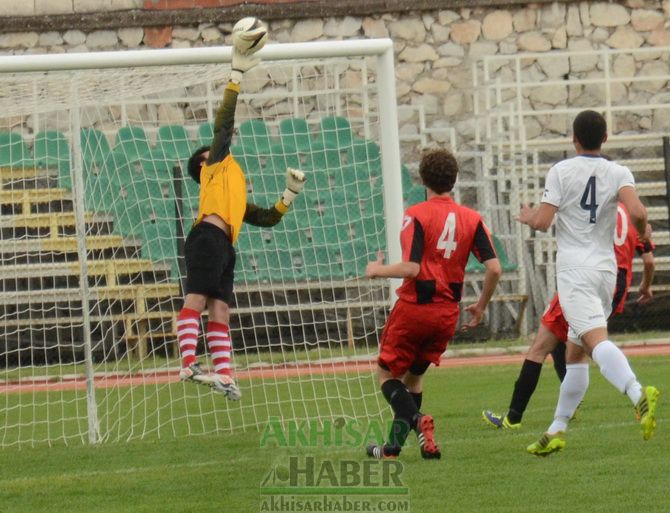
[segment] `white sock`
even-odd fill
[[[611,341],[605,340],[597,345],[593,350],[592,355],[593,360],[599,365],[602,375],[618,390],[622,393],[626,393],[635,406],[640,399],[642,394],[642,388],[631,368],[627,359],[620,349],[615,346]]]
[[[554,420],[547,431],[552,434],[561,431],[565,432],[570,419],[581,402],[589,385],[589,365],[586,363],[566,364],[566,374],[560,388],[559,398],[555,412]]]

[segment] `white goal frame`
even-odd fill
[[[313,42],[303,43],[269,44],[257,54],[265,61],[351,57],[366,57],[376,59],[377,83],[380,123],[380,142],[383,179],[384,213],[386,228],[387,258],[392,262],[402,258],[398,234],[402,225],[403,203],[395,79],[393,42],[389,39],[381,39]],[[32,55],[0,56],[0,74],[8,73],[56,71],[178,65],[230,63],[232,58],[232,46],[217,46],[198,48]],[[83,304],[88,305],[89,294],[85,229],[84,183],[81,159],[75,158],[73,162],[73,181],[74,211],[78,244],[77,252],[80,265],[80,287]],[[92,444],[101,442],[96,403],[91,338],[91,313],[84,307],[83,314],[88,426],[88,441]],[[71,118],[73,133],[79,133],[79,120],[73,107]],[[73,154],[82,154],[78,137],[73,137]],[[391,280],[391,290],[389,296],[392,304],[395,298],[394,291],[398,280]],[[74,84],[71,96],[76,107],[77,90]]]

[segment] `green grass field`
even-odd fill
[[[667,489],[670,472],[670,435],[668,423],[670,407],[665,407],[670,391],[670,357],[631,358],[634,369],[643,382],[657,384],[662,392],[656,437],[644,443],[627,399],[616,392],[592,366],[590,389],[577,421],[571,426],[566,451],[541,460],[527,454],[524,447],[538,438],[551,419],[557,394],[557,381],[551,366],[547,365],[520,432],[498,432],[486,427],[479,418],[482,408],[505,409],[518,371],[518,365],[430,370],[427,378],[423,410],[434,415],[444,459],[437,461],[422,461],[414,439],[401,456],[403,484],[408,487],[412,512],[636,512],[670,512]],[[311,453],[322,461],[364,461],[363,448],[324,448],[295,449],[260,447],[260,432],[248,431],[244,433],[138,441],[89,447],[76,444],[66,447],[11,448],[0,450],[0,513],[41,512],[164,512],[255,512],[260,510],[260,482],[275,464],[284,464],[290,456]]]

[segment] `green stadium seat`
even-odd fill
[[[302,217],[298,219],[297,215],[292,208],[288,213],[283,216],[281,221],[279,225],[274,229],[280,229],[284,231],[291,237],[295,237],[297,232],[303,227],[298,222],[304,222],[304,218]]]
[[[412,178],[412,174],[408,167],[404,163],[401,167],[401,175],[402,185],[404,190],[408,190],[415,185],[417,185]]]
[[[405,189],[405,201],[407,206],[415,205],[426,200],[426,188],[418,185],[414,185],[408,190]]]
[[[92,128],[83,128],[80,132],[80,140],[84,170],[87,171],[90,169],[100,169],[111,151],[109,143],[106,136],[99,130]]]
[[[336,251],[336,261],[341,262],[343,275],[347,278],[361,277],[365,275],[365,268],[368,262],[371,258],[363,241],[348,241],[340,244]]]
[[[85,205],[88,210],[101,212],[111,210],[115,202],[119,202],[118,188],[117,184],[111,180],[105,173],[95,173],[91,170],[85,174],[84,187]],[[59,186],[64,187],[70,187],[71,185],[69,178],[67,182],[59,181]]]
[[[299,118],[282,119],[279,124],[279,133],[281,141],[289,146],[296,148],[298,152],[308,153],[311,151],[312,141],[309,127],[305,119]]]
[[[366,180],[362,181],[358,180],[350,186],[344,188],[346,199],[348,203],[362,202],[370,199],[373,193],[373,188],[371,182]]]
[[[197,209],[199,202],[199,198],[200,190],[199,186],[189,175],[184,176],[184,180],[182,184],[182,192],[185,205],[195,206]]]
[[[184,126],[180,125],[166,125],[159,128],[157,136],[157,148],[163,152],[167,160],[174,159],[182,160],[189,158],[193,150],[189,135]]]
[[[313,171],[332,172],[341,168],[342,164],[339,150],[334,148],[329,148],[321,142],[313,144],[311,151],[308,155],[306,166]]]
[[[339,239],[338,231],[336,226],[332,224],[332,218],[315,218],[313,217],[309,226],[307,236],[312,244],[321,245],[336,243]]]
[[[269,171],[264,171],[258,176],[254,178],[254,191],[265,195],[267,203],[271,202],[274,204],[285,188],[286,184],[284,174],[273,173]],[[267,204],[263,206],[268,206]]]
[[[235,283],[255,283],[259,281],[258,273],[254,267],[255,259],[251,253],[243,253],[241,252],[237,254],[235,269]]]
[[[283,144],[273,144],[270,148],[270,153],[263,171],[265,172],[269,170],[278,174],[285,174],[288,167],[298,169],[301,167],[298,152],[294,147]]]
[[[304,281],[308,279],[307,264],[307,260],[301,248],[289,248],[291,249],[279,251],[279,259],[282,268],[283,274],[287,276],[289,280],[300,281]]]
[[[340,265],[338,264],[331,249],[325,246],[308,245],[303,247],[303,252],[305,268],[305,274],[308,280],[340,279],[345,275]]]
[[[252,149],[239,145],[235,145],[231,147],[231,153],[242,169],[245,175],[256,175],[261,173],[262,167],[259,157],[254,153]]]
[[[470,253],[466,266],[465,271],[469,273],[480,273],[485,271],[484,265],[478,261],[474,254]]]
[[[496,235],[492,235],[494,246],[496,252],[502,268],[503,272],[509,272],[514,271],[518,269],[518,265],[510,261],[506,252],[504,246],[502,242]]]
[[[253,154],[258,155],[266,155],[270,154],[270,150],[272,143],[267,126],[263,120],[255,119],[242,122],[239,126],[239,131],[238,144],[246,148],[250,149]]]
[[[34,167],[35,163],[29,150],[20,133],[14,132],[0,132],[0,167]]]
[[[138,159],[142,172],[145,176],[166,178],[174,179],[175,173],[175,167],[179,164],[175,157],[170,157],[165,154],[160,149],[154,149],[148,153],[138,157]]]
[[[127,154],[129,158],[135,158],[144,155],[149,154],[151,149],[147,137],[143,128],[138,126],[124,126],[119,129],[116,135],[114,149],[115,152],[123,152]]]
[[[69,172],[70,166],[70,149],[68,140],[62,132],[58,131],[40,131],[35,136],[33,151],[35,161],[38,166],[42,167],[59,169],[64,168]]]
[[[350,122],[346,118],[338,116],[329,116],[321,119],[320,124],[320,140],[329,148],[344,148],[351,149],[354,138],[351,128]]]
[[[328,189],[334,185],[334,179],[331,174],[327,171],[319,169],[315,169],[309,173],[308,178],[305,184],[306,190],[317,191],[321,190]]]
[[[375,188],[373,188],[371,196],[365,203],[366,211],[374,214],[384,216],[384,199],[383,190]]]
[[[267,244],[265,246],[252,252],[246,253],[250,256],[251,263],[255,270],[255,274],[254,281],[265,283],[275,279],[277,275],[277,257],[275,252],[270,250]]]
[[[341,187],[332,187],[329,189],[321,189],[317,191],[308,198],[306,198],[308,208],[315,209],[322,207],[326,209],[328,215],[329,214],[345,205],[346,201],[346,196],[345,189]]]
[[[381,173],[381,157],[379,145],[373,141],[369,141],[362,139],[358,139],[353,142],[352,146],[347,149],[349,163],[354,165],[358,174],[364,176],[379,176]]]
[[[340,168],[340,172],[336,174],[337,181],[338,181],[340,186],[344,186],[346,188],[354,187],[354,189],[359,181],[359,179],[355,169],[353,165],[345,165]]]
[[[213,123],[209,122],[199,124],[198,128],[197,137],[198,146],[207,146],[211,145],[214,136]]]
[[[291,282],[297,280],[304,280],[306,276],[305,266],[302,254],[300,252],[299,248],[294,248],[277,246],[273,244],[267,248],[269,266],[269,271],[273,281],[278,282]],[[296,263],[298,268],[295,270]]]
[[[36,165],[43,168],[58,169],[58,180],[59,186],[71,189],[72,185],[70,153],[69,141],[63,133],[59,131],[41,131],[36,134],[34,143],[33,152]]]
[[[164,221],[159,218],[150,218],[142,222],[140,232],[138,235],[142,240],[142,257],[157,261],[163,261],[169,264],[174,276],[179,276],[175,219]]]
[[[368,238],[375,237],[379,237],[383,240],[385,240],[385,222],[383,214],[377,214],[369,215],[369,214],[362,217],[361,221],[363,224],[364,231],[367,237]]]
[[[85,207],[94,211],[108,210],[119,203],[126,191],[141,175],[141,169],[138,161],[128,159],[128,155],[123,152],[115,152],[111,151],[100,168],[90,168],[86,170],[84,175],[85,191]]]
[[[243,228],[237,240],[237,245],[240,253],[249,252],[264,251],[267,244],[265,241],[261,232],[257,227],[249,227],[249,229],[245,229],[243,224]]]
[[[113,150],[107,156],[102,166],[100,173],[104,175],[109,181],[114,181],[120,185],[128,184],[138,179],[142,174],[141,162],[136,158],[131,158],[126,152]]]

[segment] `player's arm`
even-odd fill
[[[409,261],[410,262],[403,261],[390,264],[384,264],[384,253],[380,251],[377,255],[377,259],[375,261],[369,262],[366,268],[366,277],[371,278],[414,278],[419,274],[420,268],[420,264]]]
[[[633,185],[625,185],[618,190],[618,198],[625,206],[631,221],[635,227],[641,240],[643,241],[648,240],[650,233],[647,233],[647,213],[646,209],[640,200],[638,195]]]
[[[551,225],[562,199],[562,188],[557,169],[553,166],[549,171],[545,183],[545,188],[541,203],[537,206],[532,208],[527,205],[523,205],[516,219],[523,224],[525,224],[534,229],[546,232]]]
[[[469,313],[471,317],[469,321],[463,324],[462,329],[466,330],[475,327],[481,322],[486,308],[490,301],[502,273],[502,269],[499,260],[495,251],[491,236],[483,222],[479,221],[473,243],[473,252],[479,261],[483,263],[485,267],[485,272],[484,279],[480,296],[477,302],[466,307],[465,310]]]
[[[527,205],[523,205],[516,219],[523,224],[525,224],[534,229],[546,232],[550,227],[557,211],[557,207],[548,203],[543,202],[536,207],[531,207]]]
[[[224,91],[223,99],[219,107],[215,118],[213,130],[214,134],[207,163],[209,165],[219,162],[225,159],[230,152],[230,148],[234,127],[236,105],[238,96],[240,89],[240,84],[243,74],[251,69],[260,62],[259,58],[253,55],[243,55],[234,49],[232,60],[232,69],[229,81]]]
[[[645,304],[652,300],[653,294],[651,287],[655,270],[655,262],[653,252],[649,251],[641,255],[643,262],[643,273],[640,285],[638,291],[639,296],[636,302],[641,304]]]
[[[643,272],[640,284],[638,290],[638,299],[635,301],[640,304],[645,304],[652,300],[653,294],[651,288],[655,270],[655,262],[653,253],[655,246],[652,240],[649,238],[643,242],[635,233],[635,247],[637,252],[641,257],[643,261]],[[651,226],[648,224],[646,228],[646,233],[651,234]]]
[[[280,199],[271,208],[264,208],[252,203],[248,203],[243,220],[249,224],[262,227],[270,227],[278,224],[284,214],[288,211],[290,206],[300,192],[303,190],[306,179],[305,174],[301,171],[290,168],[287,170],[286,183],[286,187]]]

